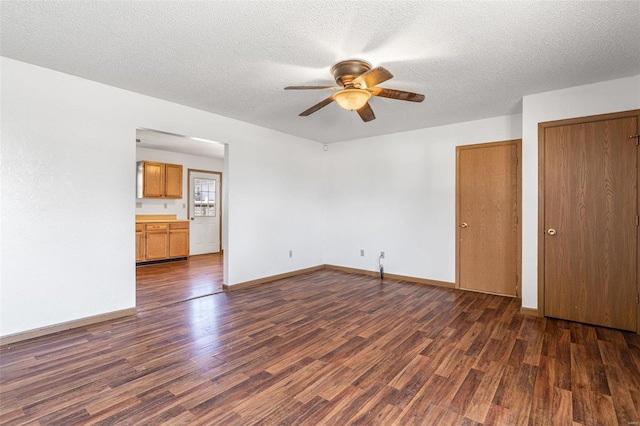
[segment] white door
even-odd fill
[[[195,171],[189,170],[189,201],[190,235],[190,255],[196,255],[210,253],[216,253],[220,251],[220,202],[221,197],[220,186],[221,173]]]

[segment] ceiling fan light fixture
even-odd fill
[[[297,115],[304,117],[308,116],[327,106],[335,101],[343,109],[357,112],[363,122],[369,122],[375,119],[375,115],[368,101],[373,96],[415,102],[422,102],[425,96],[421,94],[399,90],[377,87],[381,83],[393,78],[393,74],[381,66],[374,68],[367,62],[356,59],[352,59],[339,62],[333,66],[331,71],[338,86],[287,86],[284,90],[337,90],[333,94]]]
[[[357,110],[363,107],[368,102],[371,97],[371,93],[365,90],[361,89],[353,89],[345,89],[335,93],[333,96],[333,100],[343,109],[352,111]]]

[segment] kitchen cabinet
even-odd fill
[[[165,224],[149,224],[145,225],[145,260],[149,261],[152,260],[156,260],[167,259],[169,256],[169,243],[168,224],[164,223]]]
[[[185,257],[189,255],[189,223],[171,223],[169,231],[169,258],[181,257]]]
[[[175,221],[165,222],[153,221],[148,223],[144,222],[140,222],[136,223],[136,263],[179,258],[185,258],[189,256],[189,223],[186,221]]]
[[[144,261],[145,257],[144,228],[144,224],[136,224],[136,262]]]
[[[183,166],[174,164],[143,161],[137,163],[137,198],[182,198],[182,186]]]
[[[165,164],[165,198],[182,198],[182,183],[183,169],[182,165],[169,164]]]

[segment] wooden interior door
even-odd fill
[[[638,155],[637,138],[629,138],[638,133],[638,113],[633,116],[604,116],[540,124],[541,160],[543,168],[543,221],[541,225],[543,257],[544,301],[544,315],[563,319],[628,330],[637,330],[637,285]]]
[[[519,197],[520,187],[518,158],[521,144],[520,140],[457,147],[457,218],[458,222],[457,235],[457,288],[511,296],[518,296],[518,289],[520,265],[520,252]]]

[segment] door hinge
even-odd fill
[[[636,215],[636,226],[640,226],[640,216]]]
[[[636,293],[636,304],[640,304],[640,293]]]

